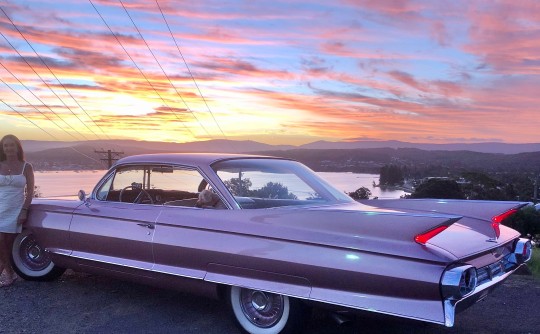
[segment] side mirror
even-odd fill
[[[79,200],[84,202],[85,200],[86,202],[86,194],[84,190],[79,190],[78,195]]]
[[[87,207],[91,206],[90,205],[89,199],[86,194],[84,190],[79,190],[78,195],[79,200],[81,200],[84,204]]]

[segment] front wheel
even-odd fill
[[[299,300],[285,296],[262,291],[249,289],[233,286],[228,289],[228,303],[239,327],[244,333],[257,334],[300,333],[307,314],[306,308]]]
[[[12,250],[12,260],[13,268],[17,274],[25,280],[40,281],[50,281],[55,279],[62,275],[65,269],[57,267],[51,260],[47,252],[38,244],[30,231],[26,230],[17,236],[14,242]]]

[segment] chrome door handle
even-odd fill
[[[153,224],[147,223],[138,223],[137,225],[148,228],[149,229],[153,229],[155,228]]]

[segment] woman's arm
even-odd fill
[[[26,190],[25,202],[24,200],[23,208],[27,208],[30,206],[32,199],[34,196],[34,185],[35,187],[34,173],[32,165],[28,164],[27,164],[25,169],[26,185],[27,189]]]
[[[26,194],[24,202],[19,216],[18,223],[21,224],[25,222],[27,218],[28,209],[31,203],[32,199],[34,195],[34,185],[35,183],[34,178],[34,174],[32,165],[26,163],[25,167],[24,174],[26,178]]]

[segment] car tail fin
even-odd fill
[[[445,230],[450,226],[448,225],[441,225],[439,226],[434,228],[430,230],[420,234],[416,235],[414,239],[417,243],[424,245],[432,238]]]
[[[491,225],[495,232],[496,238],[499,238],[500,234],[500,229],[499,225],[504,221],[512,216],[517,212],[518,212],[519,208],[513,208],[511,209],[506,211],[498,215],[492,217],[491,221]]]
[[[361,201],[364,204],[383,209],[390,209],[405,212],[430,213],[434,214],[436,213],[452,215],[457,215],[470,218],[494,222],[495,221],[499,223],[510,216],[521,208],[530,203],[524,202],[492,201],[460,200],[424,199],[397,199],[395,200],[379,200]]]

